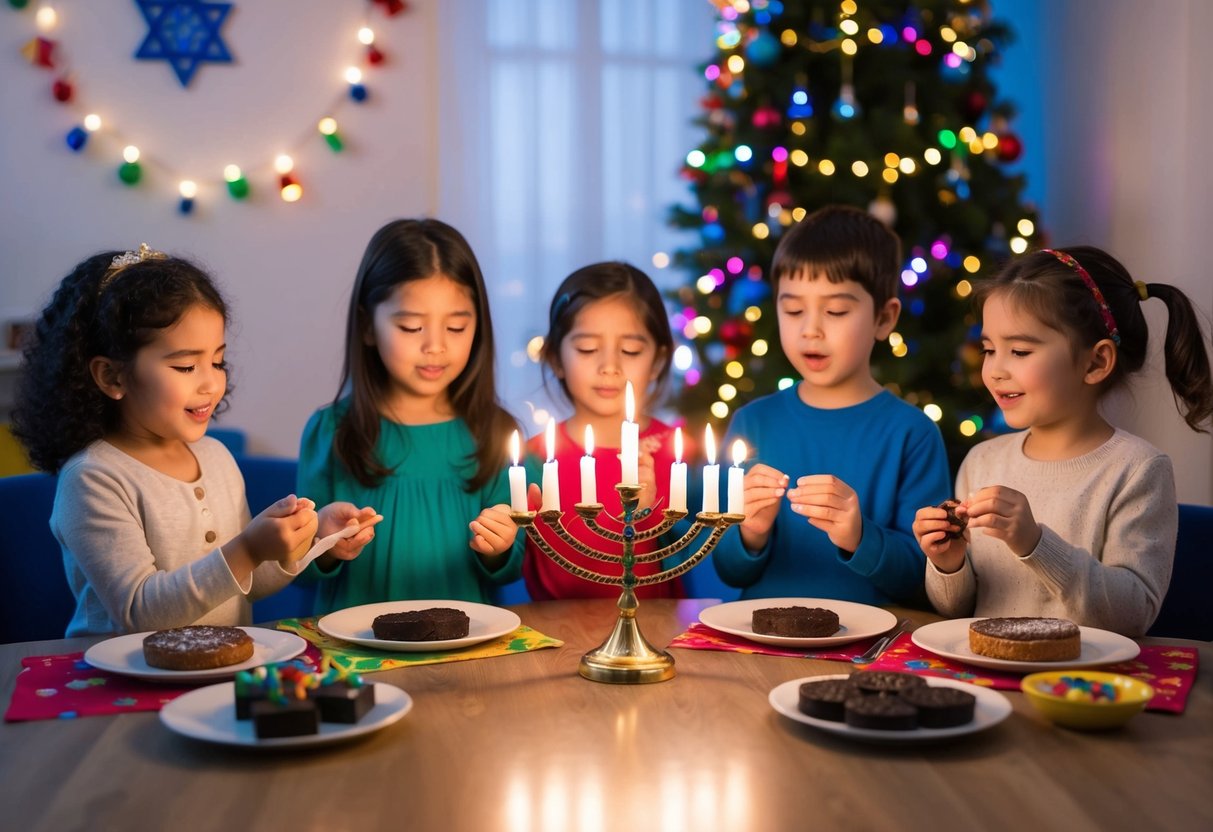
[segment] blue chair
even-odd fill
[[[1213,564],[1213,507],[1180,504],[1177,542],[1172,577],[1158,617],[1148,632],[1148,636],[1213,640]]]
[[[232,455],[238,458],[246,454],[247,437],[244,431],[238,429],[228,428],[210,427],[207,431],[207,435],[223,443]]]
[[[244,479],[247,499],[251,513],[254,517],[277,500],[296,491],[298,460],[258,456],[245,456],[237,455],[236,459]],[[253,602],[253,618],[255,622],[265,622],[290,617],[308,616],[312,613],[316,587],[296,580],[273,595]]]
[[[0,478],[0,519],[0,584],[5,596],[0,606],[0,643],[62,638],[75,610],[75,601],[67,583],[60,546],[50,531],[49,523],[58,479],[43,472]]]

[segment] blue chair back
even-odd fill
[[[1149,636],[1213,640],[1213,536],[1213,507],[1180,504],[1177,542],[1172,577],[1158,617],[1148,632]]]
[[[277,500],[296,491],[297,460],[258,456],[237,455],[236,459],[245,482],[246,495],[251,513],[254,517]],[[255,622],[265,622],[290,617],[308,616],[312,613],[315,594],[315,585],[301,583],[297,580],[271,596],[259,600],[253,603],[253,618]]]
[[[0,643],[62,638],[75,610],[75,600],[68,586],[62,560],[62,552],[49,527],[57,481],[55,476],[39,473],[0,478],[0,585],[5,595],[0,607]]]

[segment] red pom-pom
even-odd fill
[[[61,78],[54,81],[52,88],[52,93],[55,100],[61,103],[65,103],[71,100],[74,91],[72,85],[65,79]]]
[[[378,65],[384,62],[386,56],[380,50],[376,48],[374,44],[370,44],[367,48],[367,59],[370,64],[374,65]]]
[[[997,155],[1000,160],[1004,162],[1012,162],[1016,160],[1021,156],[1023,149],[1022,141],[1015,134],[1007,132],[1000,136],[998,140],[997,151]]]

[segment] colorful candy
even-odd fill
[[[1040,690],[1044,693],[1053,695],[1070,701],[1094,703],[1105,702],[1116,702],[1119,698],[1119,689],[1111,683],[1094,681],[1080,676],[1062,676],[1054,683],[1041,683]]]

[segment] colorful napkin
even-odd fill
[[[408,666],[460,661],[506,655],[563,645],[562,641],[544,635],[523,624],[505,636],[457,650],[425,652],[400,652],[377,650],[333,638],[319,631],[316,626],[317,617],[282,619],[276,627],[297,634],[322,651],[332,664],[346,671],[366,673]]]
[[[1131,660],[1099,667],[1098,670],[1123,674],[1145,681],[1155,689],[1156,694],[1147,706],[1148,710],[1183,713],[1189,692],[1195,680],[1198,664],[1198,650],[1191,646],[1142,646],[1139,656]],[[877,660],[865,668],[871,670],[899,671],[955,679],[1000,690],[1018,690],[1025,673],[998,671],[974,666],[939,657],[913,643],[909,634],[901,634]]]
[[[45,719],[61,719],[142,711],[158,711],[171,700],[201,685],[214,684],[216,680],[204,680],[189,686],[156,683],[96,669],[83,660],[83,652],[69,654],[28,657],[22,660],[23,669],[17,676],[12,698],[4,719],[9,722]],[[314,668],[320,662],[321,653],[310,645],[305,652],[293,660]]]
[[[789,648],[755,642],[741,637],[717,631],[700,623],[692,623],[687,630],[672,640],[668,647],[675,648],[713,650],[787,657],[847,661],[862,654],[875,642],[876,637],[809,652],[803,648]]]

